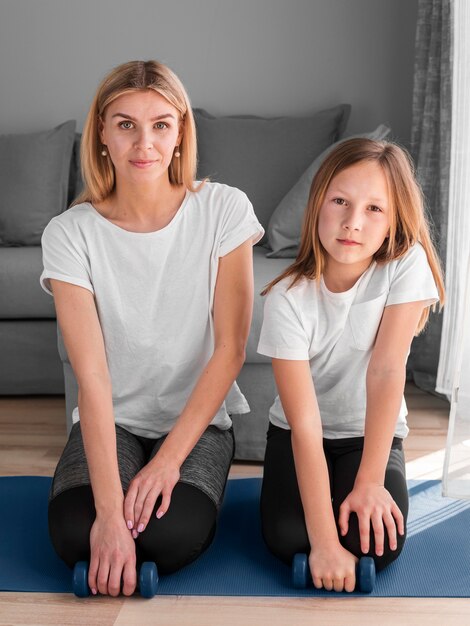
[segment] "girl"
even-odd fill
[[[127,63],[114,69],[100,84],[85,123],[81,149],[84,191],[69,210],[51,220],[42,238],[44,268],[40,283],[54,298],[58,321],[79,388],[78,406],[74,411],[74,425],[54,475],[49,504],[49,524],[51,539],[59,555],[70,566],[80,559],[90,560],[89,585],[93,593],[117,595],[121,590],[128,596],[136,589],[136,561],[154,560],[162,572],[173,572],[196,558],[211,542],[235,445],[229,413],[250,410],[234,381],[243,363],[252,312],[252,246],[264,234],[250,203],[242,191],[220,184],[195,181],[196,159],[195,123],[187,95],[178,78],[166,66],[152,61]]]
[[[402,441],[408,432],[404,399],[405,366],[413,336],[424,328],[432,303],[444,301],[444,287],[439,263],[424,215],[422,197],[407,153],[395,144],[360,138],[345,141],[330,153],[312,181],[297,260],[261,292],[267,295],[258,352],[271,357],[279,395],[270,409],[261,506],[264,539],[272,552],[289,564],[296,552],[308,553],[311,574],[316,588],[352,591],[355,586],[355,565],[361,554],[373,556],[378,571],[397,558],[404,545],[408,502]]]

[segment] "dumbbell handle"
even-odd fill
[[[137,586],[140,590],[142,597],[151,598],[156,594],[158,583],[158,572],[155,563],[151,562],[144,562],[141,567],[137,577]],[[79,597],[87,597],[91,594],[88,585],[88,570],[89,566],[88,562],[82,561],[76,563],[73,573],[73,592]]]
[[[370,593],[373,589],[375,582],[375,563],[371,557],[362,557],[356,567],[356,588],[365,593]],[[292,570],[292,578],[294,587],[299,588],[306,588],[308,582],[312,580],[308,562],[308,558],[306,554],[296,554],[293,561]]]

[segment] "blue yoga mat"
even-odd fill
[[[292,588],[290,568],[280,562],[267,551],[261,537],[259,514],[260,479],[238,479],[229,481],[219,519],[218,529],[213,544],[198,560],[177,573],[160,578],[158,593],[163,595],[302,596],[347,595],[313,589],[297,590]],[[408,523],[408,538],[400,558],[384,571],[378,574],[373,596],[424,597],[470,597],[470,503],[441,497],[441,486],[439,481],[418,482],[409,481],[410,511]],[[42,477],[2,477],[0,481],[1,514],[0,519],[0,591],[71,592],[71,572],[56,555],[50,543],[47,528],[47,497],[51,479]]]

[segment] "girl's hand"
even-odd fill
[[[88,583],[93,594],[99,593],[114,596],[119,595],[121,588],[121,578],[123,582],[122,592],[127,596],[132,595],[136,586],[136,561],[135,544],[122,516],[122,511],[109,516],[102,516],[98,514],[93,524],[90,534],[91,557],[88,578]]]
[[[346,535],[348,531],[350,513],[354,512],[358,515],[361,549],[363,553],[368,553],[370,548],[370,524],[374,530],[376,555],[381,557],[384,552],[384,526],[387,530],[390,548],[395,551],[397,547],[397,528],[400,535],[404,535],[404,518],[399,508],[386,488],[372,483],[364,483],[355,486],[351,492],[340,506],[339,518],[338,522],[340,530],[342,536]]]
[[[309,558],[309,565],[314,585],[318,589],[323,587],[329,591],[333,590],[339,592],[344,590],[348,592],[354,591],[356,582],[356,564],[359,560],[338,542],[331,546],[311,550]]]
[[[155,516],[160,519],[167,511],[170,505],[172,491],[180,476],[179,468],[158,460],[158,454],[145,466],[136,475],[131,482],[124,501],[124,514],[127,525],[135,540],[139,533],[143,532],[149,521],[157,499],[161,494],[162,500]]]

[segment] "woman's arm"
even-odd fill
[[[327,464],[323,449],[323,437],[320,413],[313,384],[309,361],[272,359],[272,363],[276,384],[284,411],[291,430],[291,438],[297,478],[311,550],[309,562],[314,584],[318,588],[352,591],[355,585],[355,558],[340,545],[332,507],[330,485]]]
[[[402,514],[388,492],[384,488],[385,473],[401,404],[406,378],[406,363],[408,352],[424,306],[422,301],[386,306],[382,319],[373,352],[368,366],[366,382],[367,396],[364,449],[362,459],[353,490],[341,507],[339,521],[342,534],[347,534],[349,514],[352,510],[358,514],[361,543],[361,548],[365,553],[369,551],[370,525],[371,521],[375,532],[376,554],[383,555],[384,535],[384,523],[387,529],[391,548],[396,548],[396,523],[400,534],[404,534],[404,523]]]
[[[78,382],[78,401],[80,416],[80,424],[90,476],[98,522],[101,532],[96,525],[92,531],[96,537],[92,549],[89,578],[90,588],[114,595],[119,594],[121,572],[124,566],[124,593],[131,594],[135,587],[135,548],[129,531],[126,527],[123,512],[124,498],[119,474],[116,450],[116,440],[111,383],[108,371],[103,337],[93,295],[89,290],[61,281],[50,279],[58,320],[69,359]],[[123,554],[116,563],[110,553],[118,544]]]
[[[179,418],[155,457],[148,463],[132,482],[125,501],[126,519],[132,521],[135,529],[142,533],[150,518],[156,500],[161,493],[162,501],[156,516],[161,517],[169,508],[172,490],[179,477],[179,469],[221,406],[245,360],[245,348],[251,324],[253,304],[253,258],[251,238],[225,256],[220,258],[214,298],[214,313],[215,345],[213,354],[199,378]]]

